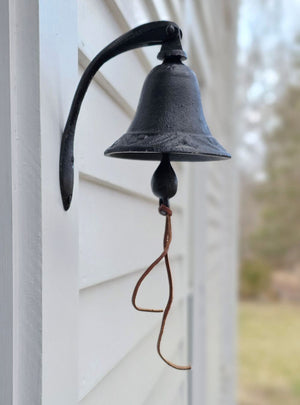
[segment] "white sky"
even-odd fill
[[[291,42],[294,38],[297,31],[300,31],[300,0],[241,0],[239,22],[238,43],[241,50],[246,49],[250,46],[254,38],[260,37],[260,40],[265,41],[269,43],[278,41]],[[265,38],[259,36],[269,27],[270,32]]]
[[[269,115],[267,121],[263,115],[263,110],[267,105],[272,106],[278,95],[278,88],[288,82],[288,77],[281,81],[282,72],[278,64],[278,48],[281,53],[279,61],[287,65],[296,35],[300,33],[300,0],[241,0],[238,29],[238,40],[239,50],[238,55],[239,69],[254,72],[252,84],[247,88],[245,83],[241,83],[240,91],[243,99],[244,107],[240,125],[240,145],[238,153],[241,167],[245,168],[257,178],[263,178],[263,165],[265,149],[262,137],[262,133],[276,123],[276,117]],[[253,44],[260,48],[263,61],[258,67],[249,64],[248,56]]]

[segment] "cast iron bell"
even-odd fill
[[[160,65],[155,67],[149,74],[145,81],[140,98],[135,117],[127,132],[105,151],[105,155],[113,157],[144,160],[161,160],[162,154],[168,154],[170,161],[206,161],[226,159],[232,156],[225,150],[211,134],[205,119],[203,112],[198,82],[195,74],[189,67],[181,63],[180,58],[173,57],[167,59]]]

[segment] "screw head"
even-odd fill
[[[177,30],[175,26],[173,24],[169,24],[166,28],[166,32],[168,36],[174,36],[174,34],[175,34]]]

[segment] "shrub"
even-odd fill
[[[256,259],[247,259],[242,262],[240,272],[240,294],[241,298],[246,299],[256,299],[268,294],[270,285],[270,275],[271,271],[270,266],[266,263],[260,260]]]

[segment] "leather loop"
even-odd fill
[[[138,281],[134,289],[132,297],[132,303],[135,309],[140,311],[151,312],[163,312],[163,316],[159,334],[157,342],[157,351],[162,360],[170,366],[176,369],[181,370],[187,370],[191,369],[191,366],[180,366],[173,363],[168,360],[162,355],[161,350],[161,342],[167,318],[172,304],[173,298],[173,284],[171,270],[169,262],[168,253],[169,248],[172,238],[172,231],[171,222],[172,210],[168,207],[162,204],[161,204],[159,208],[159,212],[166,214],[166,221],[165,226],[164,239],[163,243],[164,249],[160,256],[152,263],[142,275]],[[167,304],[164,310],[160,309],[152,309],[142,308],[136,305],[136,297],[140,286],[144,279],[164,257],[167,272],[169,287],[169,295],[168,299]]]

